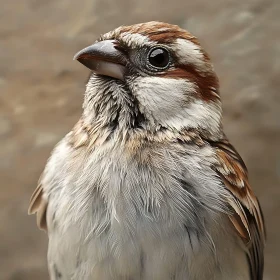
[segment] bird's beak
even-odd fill
[[[101,41],[94,44],[83,49],[77,53],[75,55],[73,59],[78,61],[94,72],[98,74],[107,76],[115,78],[120,80],[124,80],[125,67],[127,63],[127,59],[124,54],[118,47],[118,42],[114,40],[104,40],[106,41]]]

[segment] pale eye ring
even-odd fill
[[[168,50],[162,47],[155,47],[150,50],[148,54],[148,61],[150,65],[154,68],[161,70],[165,69],[169,66],[170,62],[170,55]]]

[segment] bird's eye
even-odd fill
[[[152,66],[159,69],[164,69],[168,67],[170,62],[170,57],[169,52],[165,49],[161,47],[156,47],[158,48],[154,48],[149,52],[148,56],[148,60],[151,66]]]

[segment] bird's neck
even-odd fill
[[[152,135],[167,133],[179,134],[190,130],[193,135],[194,131],[200,137],[214,141],[222,137],[222,128],[220,119],[221,115],[219,106],[209,104],[208,107],[204,106],[194,106],[195,104],[178,113],[177,120],[176,116],[169,118],[158,118],[144,111],[138,101],[129,91],[124,85],[114,81],[102,77],[102,79],[96,76],[92,76],[88,83],[83,106],[84,110],[83,115],[83,122],[96,134],[100,133],[109,137],[113,135],[119,138],[123,138],[142,132]],[[208,112],[213,112],[210,116]]]

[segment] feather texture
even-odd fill
[[[43,186],[40,182],[37,187],[33,193],[31,197],[28,212],[29,215],[37,213],[37,224],[40,229],[47,231],[47,222],[46,218],[47,204],[48,204],[46,199],[44,198],[43,197],[43,193],[44,191]]]
[[[48,262],[51,279],[72,280],[88,279],[113,280],[131,279],[136,280],[209,280],[262,280],[265,232],[264,223],[259,203],[249,184],[246,166],[237,152],[223,134],[221,103],[219,93],[219,82],[209,57],[194,36],[177,26],[156,22],[151,22],[132,26],[120,27],[102,36],[99,41],[109,41],[86,48],[89,52],[85,59],[94,60],[93,52],[98,53],[98,61],[84,65],[103,65],[103,72],[94,67],[86,87],[82,116],[71,132],[56,146],[47,164],[39,183],[30,200],[29,214],[37,213],[38,228],[48,230],[49,238]],[[111,63],[117,64],[121,57],[126,62],[120,69],[123,78],[119,79],[110,72]],[[157,57],[163,64],[154,63],[149,54],[156,49],[165,55]]]
[[[234,212],[233,215],[229,217],[232,223],[248,249],[248,259],[250,267],[251,276],[251,280],[261,280],[263,276],[263,269],[264,263],[263,256],[263,252],[265,236],[265,229],[263,217],[259,203],[250,186],[248,180],[247,169],[242,159],[238,153],[225,137],[224,139],[218,142],[211,142],[211,145],[215,147],[218,160],[218,163],[215,167],[217,173],[221,178],[224,183],[225,187],[229,190],[233,197],[228,201]]]

